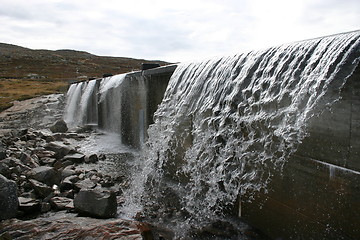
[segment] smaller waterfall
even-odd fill
[[[148,126],[152,121],[155,110],[162,99],[168,82],[176,66],[170,66],[151,70],[122,74],[86,82],[81,82],[72,84],[69,89],[67,95],[67,103],[64,116],[64,119],[68,124],[72,128],[89,124],[93,125],[97,125],[100,130],[118,135],[124,145],[139,150],[147,137],[147,131]]]
[[[123,95],[124,91],[123,84],[126,74],[122,74],[102,79],[100,83],[99,94],[99,128],[110,132],[121,133],[121,119],[127,112],[122,112],[123,100]]]
[[[64,119],[70,127],[74,127],[89,124],[97,124],[97,106],[96,83],[96,79],[88,82],[81,82],[71,85],[68,91],[67,96],[67,102],[65,111],[64,115]]]

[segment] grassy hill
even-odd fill
[[[158,63],[165,66],[168,63],[161,61],[153,61],[120,57],[111,57],[97,56],[83,51],[67,50],[58,50],[54,51],[48,50],[34,50],[14,45],[8,44],[0,43],[0,111],[10,107],[12,101],[25,99],[41,95],[66,91],[70,81],[85,80],[91,78],[98,78],[105,74],[118,74],[140,69],[142,63]]]

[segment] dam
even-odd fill
[[[198,229],[214,222],[234,224],[239,220],[247,222],[259,229],[272,239],[360,239],[360,99],[360,31],[346,33],[287,44],[259,51],[254,51],[197,62],[183,63],[74,84],[69,88],[65,120],[72,126],[91,124],[106,131],[118,133],[123,143],[140,151],[142,156],[138,161],[124,207],[121,214],[131,217],[138,212],[148,213],[157,212],[151,221],[175,230],[177,239],[191,235],[194,228]]]

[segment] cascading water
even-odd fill
[[[252,192],[267,191],[267,186],[274,173],[280,171],[290,155],[296,151],[298,145],[306,135],[306,123],[314,116],[337,100],[342,87],[359,62],[360,32],[348,33],[284,45],[257,52],[253,52],[196,63],[180,64],[171,78],[163,100],[155,115],[155,122],[148,130],[149,137],[137,170],[134,174],[132,186],[125,195],[128,199],[121,211],[128,216],[133,216],[138,212],[152,215],[152,221],[163,224],[177,231],[177,237],[185,236],[188,230],[206,225],[210,222],[224,219],[228,212],[233,212],[240,197],[246,201],[251,201]]]
[[[100,115],[99,123],[99,127],[104,130],[119,133],[121,133],[121,118],[125,111],[124,110],[122,114],[122,100],[123,90],[122,85],[125,78],[125,74],[123,74],[105,78],[101,81],[99,91],[99,104],[100,110],[99,117]]]
[[[96,88],[96,79],[88,82],[81,82],[71,85],[68,91],[67,96],[67,102],[65,111],[64,115],[64,119],[70,127],[81,126],[87,124],[97,124],[97,100],[95,88]]]

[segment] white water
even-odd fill
[[[78,115],[77,116],[78,106],[80,105],[82,89],[82,83],[78,83],[76,84],[72,84],[69,89],[67,95],[67,101],[64,114],[64,119],[70,126],[74,126],[76,124]]]
[[[212,221],[223,219],[225,210],[236,203],[237,199],[241,196],[242,200],[251,201],[252,192],[267,191],[267,185],[275,171],[279,171],[306,135],[306,127],[307,121],[337,100],[342,87],[359,62],[359,54],[353,51],[358,51],[360,43],[359,32],[355,32],[289,44],[261,51],[214,59],[202,62],[180,64],[171,78],[163,100],[155,115],[155,124],[150,126],[147,147],[139,164],[139,171],[134,173],[132,187],[125,195],[129,197],[121,213],[132,217],[139,211],[155,211],[157,216],[153,221],[163,224],[177,231],[177,237],[182,237],[191,227],[199,227]]]
[[[124,81],[126,75],[123,74],[118,75],[102,79],[100,84],[99,95],[100,95],[99,100],[99,104],[101,104],[101,110],[100,115],[102,116],[101,125],[100,127],[105,130],[110,132],[121,133],[121,122],[122,110],[122,99],[123,91],[122,84]]]

